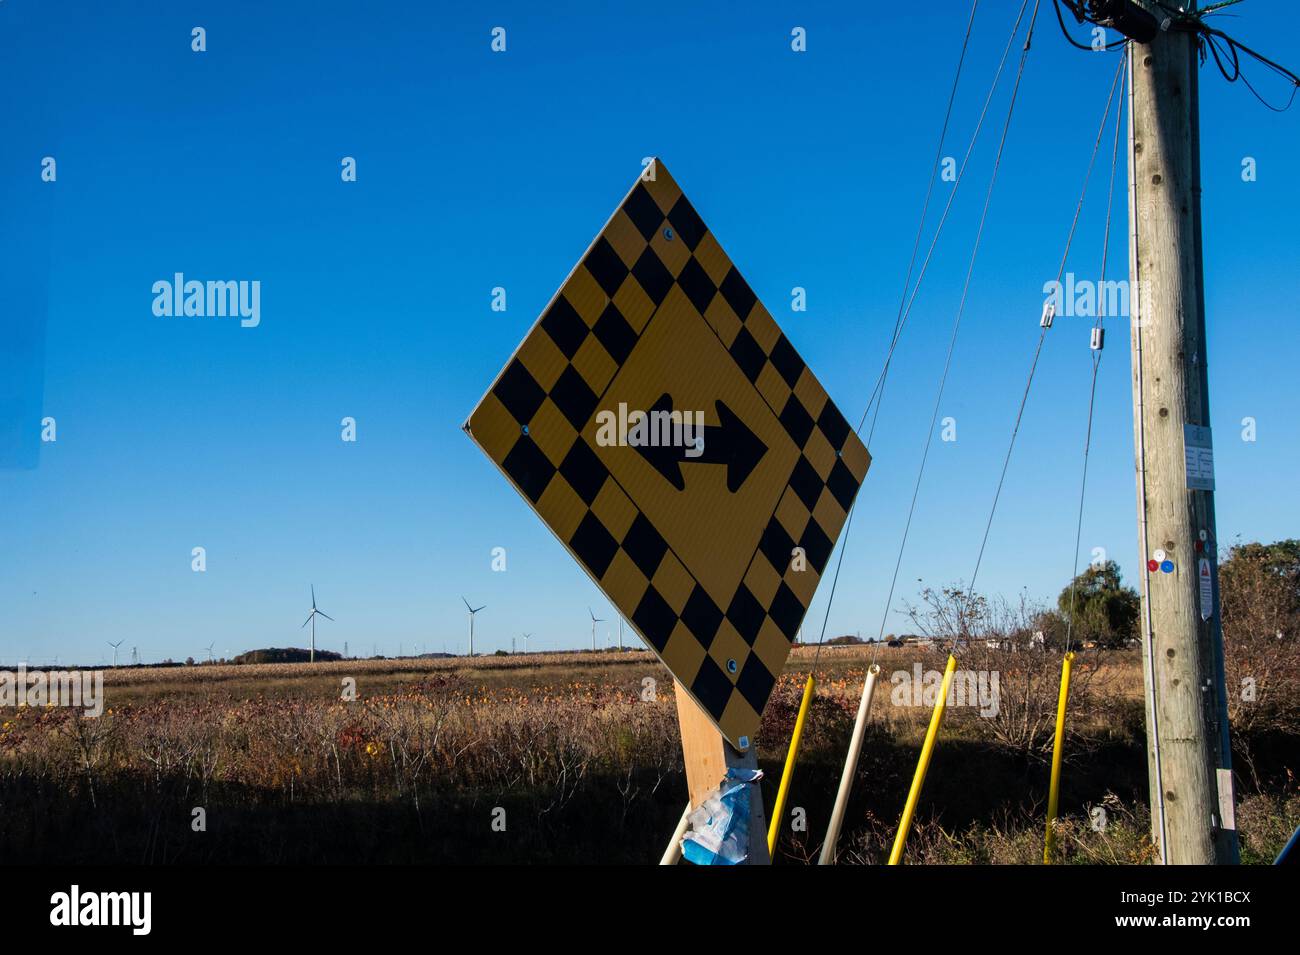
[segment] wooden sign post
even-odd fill
[[[675,683],[675,693],[691,810],[697,809],[712,790],[717,789],[730,768],[757,770],[756,746],[744,752],[735,749],[722,735],[710,717],[679,684]],[[771,864],[766,840],[767,824],[759,785],[754,783],[750,806],[748,864]]]

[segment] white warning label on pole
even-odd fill
[[[1209,427],[1192,425],[1185,425],[1184,430],[1187,489],[1214,491],[1214,465],[1211,432]]]
[[[1199,569],[1200,615],[1202,620],[1208,620],[1213,614],[1213,592],[1211,566],[1208,558],[1200,558],[1199,563]]]
[[[1234,795],[1232,773],[1230,769],[1217,768],[1216,775],[1221,823],[1223,830],[1235,830]]]

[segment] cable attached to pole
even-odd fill
[[[907,542],[942,400],[969,289],[975,263],[1014,110],[1016,104],[1027,56],[1030,49],[1040,0],[1036,0],[1028,28],[1007,112],[997,150],[967,270],[959,305],[955,316],[942,374],[938,386],[932,417],[926,433],[926,438],[905,526],[877,639],[882,639]],[[1025,3],[1021,3],[1021,16],[1024,11]],[[1015,25],[1018,30],[1020,17]]]
[[[864,445],[869,449],[883,400],[883,392],[893,355],[936,246],[979,134],[1028,2],[1023,0],[965,154],[914,286],[911,280],[940,163],[962,70],[979,1],[973,0],[937,145],[894,327],[884,364],[856,430],[860,434],[874,403],[876,411]],[[835,857],[837,840],[857,764],[879,666],[874,662],[880,646],[877,638],[869,666],[827,836],[818,864],[833,864]],[[816,672],[843,561],[851,531],[857,500],[849,510],[812,668]],[[797,740],[793,739],[784,775],[789,773],[797,747]],[[811,673],[800,710],[807,706],[814,683]],[[796,737],[801,729],[797,723]]]
[[[1036,0],[1028,27],[1006,116],[995,157],[954,323],[924,450],[903,539],[891,584],[890,597],[891,601],[926,462],[931,445],[935,426],[976,259],[1005,145],[1015,108],[1041,0]],[[889,860],[890,866],[900,863],[945,710],[947,698],[957,664],[956,656],[950,653],[911,787],[903,811]],[[882,617],[881,635],[886,624]]]
[[[1040,335],[1035,349],[1015,420],[972,575],[967,591],[967,605],[974,599],[976,582],[1000,498],[1038,364],[1048,331],[1051,326],[1051,312],[1045,308],[1043,318],[1040,322]],[[1114,78],[1091,154],[1057,273],[1056,286],[1060,288],[1066,265],[1095,161],[1110,114],[1110,110],[1124,64],[1122,60]]]
[[[1197,10],[1187,10],[1160,0],[1059,0],[1053,0],[1062,33],[1072,46],[1085,51],[1120,49],[1124,43],[1107,43],[1097,47],[1078,42],[1069,32],[1060,9],[1063,4],[1078,22],[1116,30],[1127,38],[1143,44],[1151,42],[1160,32],[1183,31],[1195,34],[1200,61],[1204,65],[1208,53],[1227,83],[1242,82],[1256,99],[1272,112],[1285,112],[1292,106],[1300,87],[1300,75],[1207,23],[1205,18],[1241,0],[1228,0]],[[1285,105],[1279,107],[1271,104],[1260,94],[1241,68],[1242,53],[1290,83],[1291,91]]]
[[[856,431],[860,434],[874,403],[876,413],[864,445],[869,451],[892,358],[927,270],[985,119],[989,106],[1002,74],[1008,56],[1029,1],[1022,0],[1021,6],[957,174],[957,178],[940,218],[909,298],[907,280],[885,360]],[[978,0],[974,0],[939,140],[914,247],[913,260],[923,230],[935,176],[941,156],[962,67],[969,41]],[[815,672],[823,643],[844,556],[850,536],[857,501],[855,500],[848,513],[832,583],[813,665]],[[909,280],[913,266],[909,263],[908,276]]]
[[[1059,691],[1049,789],[1043,860],[1045,864],[1052,864],[1055,850],[1055,824],[1058,814],[1061,769],[1062,765],[1065,721],[1067,716],[1070,679],[1075,654],[1071,649],[1071,641],[1078,571],[1078,561],[1098,374],[1103,351],[1104,335],[1105,302],[1099,293],[1098,300],[1099,312],[1091,334],[1090,353],[1092,365],[1087,419],[1070,588],[1070,601]],[[1104,288],[1110,240],[1114,182],[1116,177],[1120,124],[1123,114],[1122,99],[1116,108],[1114,144],[1107,198],[1099,288]],[[1123,84],[1127,61],[1127,57],[1121,63],[1119,82]]]
[[[1082,474],[1076,524],[1070,591],[1070,599],[1065,646],[1066,651],[1070,651],[1074,613],[1074,605],[1081,534],[1098,375],[1103,352],[1104,339],[1105,299],[1098,293],[1097,300],[1099,312],[1093,329],[1090,350],[1092,367],[1083,457]],[[1108,258],[1114,186],[1116,176],[1120,127],[1123,112],[1122,101],[1116,112],[1113,156],[1108,189],[1099,289],[1104,289]],[[1120,82],[1123,83],[1127,62],[1122,61],[1120,71]]]

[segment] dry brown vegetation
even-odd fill
[[[0,726],[0,852],[14,861],[645,862],[657,858],[682,806],[684,787],[671,678],[648,652],[637,651],[428,660],[394,660],[110,670],[106,675],[106,713],[95,721],[56,708],[7,710]],[[1001,713],[989,720],[970,707],[950,709],[908,852],[909,862],[1028,862],[1041,852],[1042,812],[1060,654],[980,648],[962,649],[962,667],[1000,671]],[[771,784],[778,776],[806,674],[815,662],[819,687],[790,801],[806,813],[810,831],[784,833],[779,861],[815,858],[866,668],[876,658],[883,671],[844,837],[844,862],[880,862],[886,853],[930,710],[891,699],[891,673],[943,668],[943,653],[849,647],[795,650],[765,715],[758,752]],[[1145,764],[1141,740],[1141,676],[1136,652],[1083,653],[1070,711],[1062,843],[1065,862],[1142,862],[1150,856],[1144,817]],[[1251,813],[1261,859],[1276,843],[1298,806],[1287,792],[1273,792]],[[1108,829],[1094,833],[1087,812],[1101,803],[1112,807]],[[356,680],[357,700],[340,699],[345,678]],[[206,832],[191,827],[195,807],[206,811]],[[491,828],[495,810],[505,809],[506,831]],[[656,680],[655,699],[643,698],[645,677]]]

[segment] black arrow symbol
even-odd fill
[[[723,464],[727,469],[727,487],[733,494],[739,490],[769,449],[722,400],[715,400],[719,424],[703,426],[703,448],[698,450],[698,444],[688,445],[683,441],[683,428],[679,423],[672,428],[673,444],[635,445],[637,452],[679,491],[686,489],[681,467],[682,463]],[[650,422],[656,421],[655,415],[672,412],[671,394],[664,393],[651,409]]]

